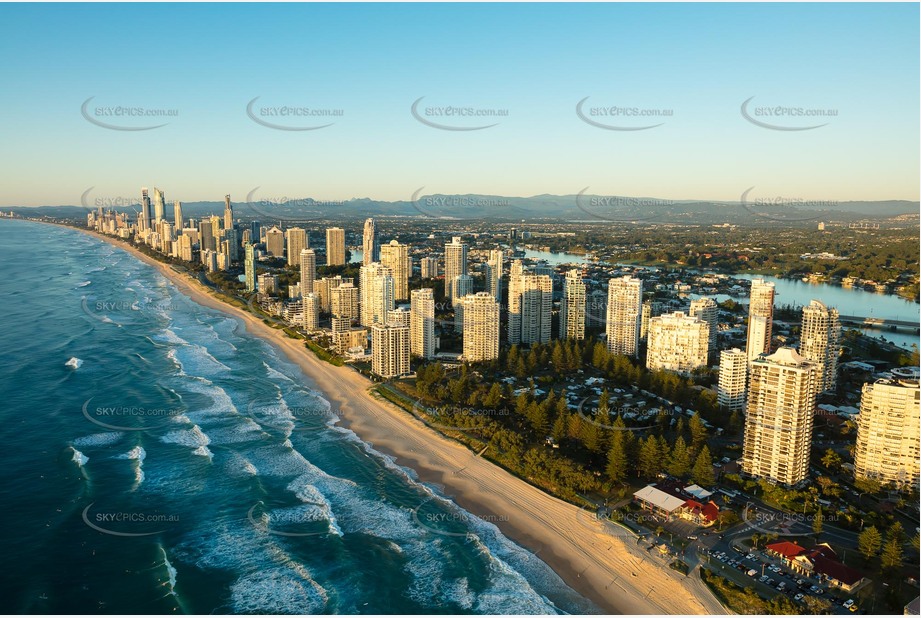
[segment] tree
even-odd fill
[[[824,515],[820,506],[813,518],[812,526],[813,532],[817,538],[821,535],[823,529]]]
[[[639,450],[639,454],[638,471],[641,476],[647,479],[655,478],[657,474],[662,468],[662,457],[657,440],[654,436],[650,435],[642,443]]]
[[[903,557],[903,552],[900,540],[887,535],[887,539],[882,549],[881,558],[881,567],[885,570],[893,570],[901,566]]]
[[[674,476],[681,478],[687,475],[690,470],[691,465],[690,460],[690,454],[683,437],[679,435],[674,444],[668,463],[668,472]]]
[[[821,460],[822,464],[831,471],[835,471],[839,470],[843,462],[841,456],[831,448],[826,450],[826,451]]]
[[[878,529],[874,526],[869,526],[864,529],[858,537],[858,548],[868,562],[877,555],[882,545],[882,536]]]
[[[622,430],[615,430],[611,439],[611,445],[608,454],[606,473],[609,478],[616,483],[620,483],[625,479],[627,471],[627,458],[625,434],[626,432]]]
[[[712,459],[708,447],[704,445],[696,459],[691,472],[692,480],[699,485],[706,487],[712,487],[715,481],[713,471]]]
[[[562,414],[558,415],[551,430],[551,436],[556,443],[560,444],[562,440],[567,436],[568,416],[567,412]]]
[[[699,448],[701,444],[703,444],[706,439],[707,431],[699,414],[695,412],[689,421],[689,427],[691,436],[692,446],[695,449]]]
[[[487,408],[494,409],[498,407],[502,400],[502,389],[498,382],[494,382],[483,402],[483,405]]]

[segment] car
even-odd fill
[[[750,553],[745,557],[749,560],[755,560],[755,558],[754,554]]]
[[[758,581],[763,583],[768,581],[768,576],[764,575],[762,575],[759,579]]]
[[[798,579],[797,578],[796,583],[798,586],[802,586],[806,584],[807,582],[803,579]]]
[[[755,577],[757,575],[757,571],[754,569],[750,569],[747,571],[747,575],[751,577]]]
[[[777,590],[782,591],[783,591],[786,586],[785,582],[780,582],[777,586]]]
[[[794,600],[797,601],[801,601],[804,599],[804,595],[801,593],[799,593],[794,596]]]
[[[818,592],[819,590],[819,588],[817,586],[813,585],[811,587],[810,585],[809,591],[813,593],[814,594]]]
[[[692,541],[697,541],[699,537],[696,535],[692,535],[687,538]]]
[[[853,599],[849,599],[843,602],[842,606],[847,609],[849,609],[853,604],[854,606],[854,601]]]
[[[855,603],[854,605],[852,605],[848,608],[850,612],[857,612],[859,608],[858,607]]]
[[[773,587],[775,584],[776,583],[774,579],[773,578],[769,578],[766,583],[770,586]]]

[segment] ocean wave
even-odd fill
[[[89,460],[89,458],[83,454],[83,453],[72,446],[70,447],[73,451],[72,461],[76,462],[81,469]]]
[[[83,364],[83,360],[76,357],[71,357],[64,365],[73,369],[79,369]]]
[[[143,483],[145,476],[143,469],[143,463],[146,457],[146,452],[144,448],[140,446],[136,446],[127,453],[115,457],[118,459],[123,459],[135,461],[134,467],[135,479],[134,490]]]
[[[192,428],[188,429],[183,429],[170,431],[160,437],[160,442],[171,444],[176,444],[189,447],[196,448],[210,444],[211,440],[207,434],[205,434],[197,424],[193,424]]]
[[[339,526],[330,504],[326,497],[314,486],[309,483],[304,477],[299,477],[288,484],[287,489],[293,492],[298,499],[307,504],[317,507],[328,521],[330,529],[336,536],[343,537],[343,532]]]
[[[294,614],[307,615],[323,613],[327,603],[327,596],[322,587],[310,578],[306,578],[288,568],[278,567],[259,570],[241,577],[230,586],[233,613],[242,614]]]
[[[213,454],[207,446],[203,445],[195,449],[193,452],[194,455],[201,456],[205,457],[209,459],[209,461],[213,460]]]
[[[88,286],[93,282],[91,281],[85,281],[76,285],[74,289],[81,288]]]
[[[89,435],[78,438],[73,441],[73,445],[80,448],[104,446],[110,445],[119,441],[125,436],[125,432],[103,432]]]

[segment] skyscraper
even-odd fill
[[[352,283],[352,278],[344,278],[337,274],[335,277],[325,277],[315,282],[314,290],[320,298],[321,311],[329,313],[331,309],[332,290],[347,282]]]
[[[408,283],[410,275],[410,264],[408,250],[408,246],[401,244],[395,240],[391,240],[389,244],[383,245],[380,249],[380,261],[383,266],[390,269],[393,273],[394,283],[394,294],[395,300],[405,300],[409,298]]]
[[[319,296],[312,292],[306,293],[302,293],[302,304],[303,318],[302,325],[305,330],[315,330],[319,328],[319,317],[320,311]]]
[[[689,373],[700,366],[706,366],[708,353],[708,336],[709,328],[706,322],[697,317],[687,316],[682,311],[654,317],[650,319],[648,338],[646,366],[649,370],[666,370],[684,373]]]
[[[919,406],[919,369],[914,367],[902,367],[891,370],[892,378],[878,380],[874,383],[863,385],[858,422],[857,440],[854,453],[856,478],[878,481],[883,485],[892,484],[901,489],[913,488],[918,491],[921,472],[921,435],[919,428],[921,406]]]
[[[515,293],[519,295],[520,317],[520,330],[518,334],[517,341],[513,341],[514,333],[510,334],[510,343],[532,344],[549,342],[551,335],[552,291],[552,279],[547,275],[540,275],[525,271],[519,275]],[[512,292],[510,287],[510,302]]]
[[[837,366],[840,349],[840,336],[841,330],[838,312],[835,308],[829,308],[819,300],[812,300],[810,304],[803,307],[803,312],[799,352],[802,356],[821,366],[822,374],[819,391],[831,391],[835,389],[837,374]]]
[[[613,278],[609,280],[607,318],[607,347],[611,354],[636,357],[638,355],[642,296],[642,280],[629,276],[618,278]]]
[[[746,353],[737,347],[729,350],[724,350],[720,353],[717,398],[719,407],[730,412],[744,413],[746,397],[746,388],[748,365],[748,359]]]
[[[314,284],[316,277],[316,255],[313,249],[302,249],[300,252],[299,264],[300,262],[300,285],[301,295],[304,296],[314,292]],[[319,295],[317,299],[319,304]]]
[[[255,259],[254,248],[252,244],[248,243],[245,247],[244,269],[245,273],[245,291],[249,293],[256,291],[255,264]]]
[[[379,262],[380,258],[380,249],[378,232],[373,218],[367,218],[364,224],[363,235],[363,265],[368,265],[375,262]]]
[[[422,257],[420,268],[421,270],[421,276],[424,280],[438,277],[438,267],[437,258],[433,257]]]
[[[713,299],[704,297],[703,298],[691,300],[689,314],[691,316],[698,317],[708,324],[708,354],[715,354],[718,347],[717,343],[718,327],[718,305]]]
[[[644,342],[647,338],[648,334],[649,323],[652,318],[661,315],[663,312],[663,303],[652,300],[647,300],[642,303],[641,309],[640,340]]]
[[[284,250],[285,240],[285,234],[277,227],[274,226],[266,231],[266,251],[267,255],[278,258],[283,258],[285,254]]]
[[[180,234],[184,226],[183,214],[181,201],[177,200],[174,203],[174,227],[177,233]]]
[[[799,355],[793,348],[782,347],[772,355],[762,355],[750,363],[748,399],[743,446],[742,468],[746,473],[790,486],[807,479],[819,370],[816,365]]]
[[[524,272],[524,267],[520,259],[514,259],[510,266],[510,272],[508,284],[508,319],[507,328],[508,344],[515,345],[521,342],[521,277]]]
[[[377,262],[360,267],[361,326],[369,326],[376,323],[383,323],[386,318],[386,313],[394,308],[393,280],[392,271]]]
[[[573,339],[580,340],[584,339],[585,331],[586,307],[586,286],[580,269],[573,269],[568,271],[564,280],[560,314],[560,339]]]
[[[345,245],[345,231],[341,228],[335,227],[326,229],[326,261],[327,265],[344,265],[346,262]]]
[[[757,359],[759,355],[764,353],[769,354],[771,347],[773,310],[775,287],[773,283],[767,283],[762,279],[753,279],[751,285],[747,346],[747,354],[750,361]]]
[[[457,300],[463,304],[463,359],[468,362],[474,362],[498,359],[499,343],[499,305],[489,292],[479,292]]]
[[[455,280],[458,276],[467,274],[467,255],[468,249],[467,245],[462,242],[460,237],[453,237],[451,242],[445,245],[445,293],[446,297],[452,305],[459,296],[455,290],[454,285]]]
[[[306,230],[296,227],[287,229],[285,233],[287,248],[287,263],[289,266],[298,265],[302,250],[309,247],[307,240]]]
[[[386,323],[376,323],[371,326],[372,348],[372,372],[384,378],[392,378],[410,374],[410,327],[397,322],[390,322]]]
[[[467,295],[473,293],[473,278],[467,274],[463,274],[454,278],[452,289],[456,299],[462,298]],[[455,316],[455,331],[461,333],[463,329],[463,304],[454,304]]]
[[[346,318],[350,321],[358,320],[360,316],[359,309],[360,305],[359,300],[359,289],[355,287],[351,280],[347,280],[336,287],[330,289],[330,313],[337,318]]]
[[[486,265],[486,280],[487,290],[501,306],[502,298],[502,290],[501,286],[503,273],[504,252],[501,249],[489,250],[488,259]]]
[[[211,219],[204,218],[199,222],[199,237],[200,249],[203,251],[207,250],[214,251],[217,249],[217,244],[213,232]]]
[[[158,188],[154,188],[154,222],[158,225],[164,219],[165,211],[165,199],[164,192]]]
[[[410,337],[412,354],[426,359],[434,358],[435,353],[434,328],[435,309],[433,289],[429,288],[412,290],[411,295]]]
[[[140,231],[150,230],[151,224],[151,205],[148,193],[148,189],[145,187],[141,189],[142,194],[141,207],[141,211],[139,215],[138,226]]]
[[[228,230],[232,229],[234,227],[233,216],[233,209],[231,203],[231,198],[229,194],[225,196],[225,204],[223,224],[223,229]]]

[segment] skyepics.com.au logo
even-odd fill
[[[425,185],[415,190],[411,197],[411,204],[416,211],[429,218],[457,220],[481,219],[485,216],[500,218],[521,218],[527,213],[524,209],[512,206],[510,199],[496,196],[464,195],[445,195],[441,194],[423,195]]]
[[[815,120],[825,120],[837,118],[839,113],[837,109],[831,108],[818,108],[790,105],[770,105],[756,106],[751,104],[755,97],[751,96],[741,104],[740,111],[742,116],[745,120],[758,127],[770,130],[788,132],[794,132],[814,130],[829,125],[827,121],[820,124],[815,124]]]
[[[742,519],[751,528],[766,534],[779,534],[783,536],[810,536],[815,534],[818,521],[822,526],[826,523],[836,523],[842,519],[834,512],[806,514],[781,512],[758,508],[749,502],[743,510]]]
[[[164,532],[180,520],[178,515],[154,512],[147,512],[130,510],[110,509],[101,510],[93,508],[96,503],[92,503],[83,510],[82,515],[83,522],[93,530],[107,535],[121,537],[143,537],[159,534]]]
[[[261,502],[255,504],[247,511],[247,519],[253,527],[265,533],[287,537],[299,537],[322,536],[330,534],[334,525],[328,505],[321,502],[302,499],[302,504],[292,507],[269,509]]]
[[[431,533],[443,536],[458,537],[467,537],[475,533],[476,528],[485,523],[496,525],[508,522],[510,517],[503,515],[488,515],[478,516],[449,505],[441,504],[431,498],[424,501],[412,511],[413,521],[420,527]]]
[[[110,211],[125,213],[136,216],[141,210],[140,198],[127,196],[115,195],[95,195],[93,192],[96,186],[91,186],[82,193],[80,199],[80,203],[83,208],[89,212],[97,213],[101,210],[105,212]]]
[[[452,405],[430,406],[424,404],[421,399],[413,403],[411,413],[428,426],[442,432],[459,431],[463,432],[476,430],[478,423],[488,420],[508,417],[512,415],[512,411],[508,407],[498,408],[483,408]]]
[[[576,104],[576,113],[579,119],[593,127],[611,131],[631,132],[647,130],[659,127],[665,124],[664,119],[671,119],[674,115],[674,110],[667,108],[657,108],[619,105],[599,106],[587,106],[586,103],[590,97],[585,97]]]
[[[246,105],[246,114],[254,122],[264,127],[276,130],[296,132],[313,131],[326,128],[334,125],[336,120],[344,117],[344,110],[340,108],[325,108],[302,105],[291,105],[257,106],[256,102],[261,98],[257,96]]]
[[[412,117],[422,124],[440,130],[458,132],[477,131],[497,126],[501,122],[493,122],[489,124],[482,124],[483,120],[502,119],[509,117],[509,110],[504,108],[482,107],[463,105],[421,106],[424,96],[414,101],[410,109]]]
[[[319,217],[328,217],[338,212],[346,203],[341,200],[319,200],[311,198],[293,198],[289,196],[267,196],[257,194],[262,186],[257,186],[247,193],[245,206],[262,218],[276,222],[282,222],[289,225],[295,223],[307,223]]]
[[[586,406],[590,398],[586,397],[579,401],[576,413],[584,420],[604,429],[611,431],[641,432],[657,426],[652,422],[662,414],[670,416],[674,414],[671,410],[653,407],[653,408],[628,404],[621,404],[609,407],[606,417],[598,407],[593,409]],[[627,426],[625,421],[625,426],[620,426],[614,422],[618,417],[639,423],[637,426]]]
[[[590,187],[584,187],[576,196],[575,201],[578,209],[596,219],[617,223],[636,223],[650,221],[663,216],[663,209],[674,205],[675,201],[652,198],[609,195],[605,196],[588,194]]]
[[[81,309],[88,316],[103,323],[118,324],[117,320],[113,320],[112,316],[137,314],[141,312],[152,314],[162,315],[178,309],[170,301],[154,302],[129,299],[100,299],[84,296],[81,299]]]
[[[174,108],[149,108],[141,106],[106,105],[91,105],[95,95],[85,100],[81,106],[81,113],[85,120],[96,126],[110,130],[131,132],[152,130],[166,126],[169,122],[163,122],[159,124],[149,124],[152,119],[176,118],[179,114],[179,110]]]
[[[264,428],[268,428],[287,432],[316,431],[317,426],[309,421],[325,421],[331,418],[328,408],[318,401],[316,405],[290,405],[280,400],[274,403],[262,404],[252,401],[247,408],[248,416],[259,425]]]
[[[582,523],[591,526],[603,525],[606,536],[626,538],[635,538],[643,536],[649,531],[654,530],[664,523],[663,519],[648,511],[637,511],[611,510],[606,507],[602,506],[593,511],[583,506],[576,514],[576,518]]]
[[[147,431],[166,427],[170,423],[161,421],[176,418],[183,414],[185,409],[176,407],[152,407],[136,405],[98,405],[91,407],[94,396],[85,401],[81,409],[83,415],[88,421],[111,431]],[[143,424],[152,420],[156,424],[149,426]]]
[[[742,208],[754,217],[782,222],[794,222],[813,221],[827,215],[827,211],[834,209],[840,204],[836,200],[811,200],[798,197],[782,196],[761,196],[753,197],[751,194],[755,187],[751,186],[740,195],[740,204]]]

